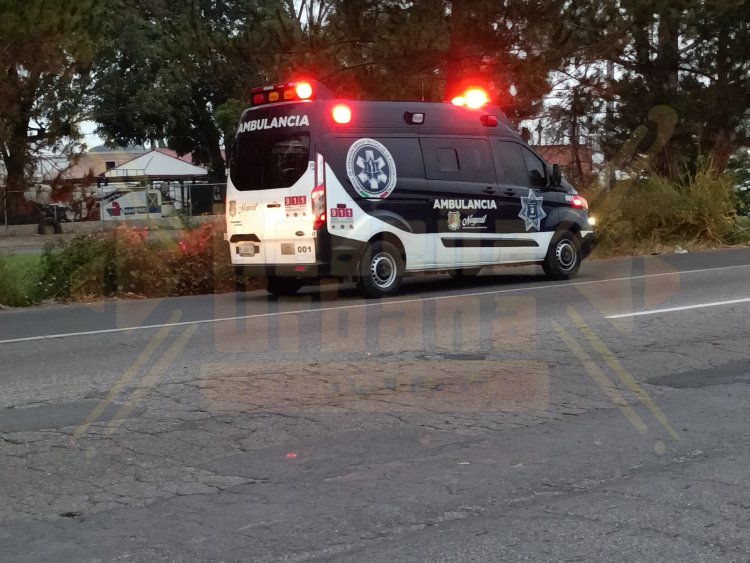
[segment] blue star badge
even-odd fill
[[[528,197],[521,197],[522,208],[518,215],[521,218],[525,221],[525,225],[526,231],[533,227],[538,231],[541,229],[541,222],[547,215],[542,206],[543,198],[535,196],[534,192],[530,188]]]

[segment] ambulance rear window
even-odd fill
[[[244,191],[286,188],[297,182],[307,169],[310,159],[310,138],[308,133],[298,132],[262,131],[238,135],[230,164],[230,174],[233,183],[238,190]]]

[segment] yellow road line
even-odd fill
[[[75,431],[72,437],[74,441],[87,431],[88,427],[97,419],[116,398],[121,392],[125,386],[129,384],[147,362],[162,343],[169,335],[173,328],[171,324],[179,321],[182,315],[181,311],[175,311],[171,316],[167,325],[163,326],[126,371],[107,395],[91,412],[84,421]]]
[[[592,346],[604,359],[607,364],[618,376],[623,383],[630,391],[634,393],[638,400],[648,408],[656,419],[667,431],[673,439],[679,441],[680,437],[669,422],[666,416],[653,401],[646,391],[641,388],[632,376],[612,353],[605,344],[591,329],[580,315],[573,307],[569,306],[567,309],[569,317],[577,327],[586,337]]]
[[[620,391],[609,379],[604,372],[591,357],[567,332],[559,323],[553,320],[552,323],[554,329],[571,351],[578,359],[591,377],[599,386],[614,404],[618,406],[626,417],[639,433],[644,434],[647,430],[647,425],[638,415],[628,403]]]

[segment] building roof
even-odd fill
[[[73,182],[105,174],[111,178],[116,177],[120,178],[139,176],[168,179],[184,179],[208,175],[208,170],[193,164],[191,155],[178,156],[174,150],[161,148],[147,151],[138,146],[112,150],[102,146],[87,152],[77,155],[70,162],[66,156],[58,155],[48,155],[38,159],[33,181],[39,183],[46,183],[61,180],[65,182]],[[0,158],[0,185],[4,184],[6,172],[2,161]]]
[[[107,151],[89,152],[80,155],[69,169],[63,173],[63,179],[70,180],[82,179],[89,175],[95,177],[107,171],[108,168],[117,167],[137,157],[143,153],[139,152],[120,150]]]
[[[165,149],[157,149],[137,156],[105,172],[106,176],[110,178],[138,177],[169,178],[188,178],[207,175],[208,171],[204,168],[195,165],[167,152]]]

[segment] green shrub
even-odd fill
[[[174,293],[178,295],[186,295],[215,293],[234,290],[235,284],[234,268],[231,263],[227,244],[223,239],[223,229],[218,227],[215,223],[209,222],[185,232],[177,244],[167,255],[166,260],[175,280]]]
[[[735,244],[750,245],[750,216],[738,216],[734,224],[724,235],[724,239],[731,244]]]
[[[39,257],[35,255],[0,255],[0,305],[18,307],[33,305],[41,302],[42,294],[39,284]]]
[[[733,176],[735,184],[735,191],[738,215],[745,217],[750,217],[750,150],[744,148],[737,151],[730,159],[728,165],[728,169]]]
[[[144,241],[143,231],[122,226],[111,233],[79,236],[70,241],[46,247],[42,256],[40,286],[44,297],[81,300],[86,298],[133,294],[149,297],[204,294],[234,290],[237,283],[226,243],[223,239],[223,229],[215,223],[205,223],[198,227],[184,232],[177,242],[161,233]],[[257,287],[251,280],[243,280],[246,286]]]
[[[105,238],[92,235],[81,235],[68,242],[62,242],[46,245],[43,252],[41,262],[41,284],[44,295],[51,298],[70,298],[73,286],[77,281],[77,271],[89,266],[105,255],[108,242]]]
[[[154,246],[145,241],[140,231],[125,227],[121,227],[110,233],[78,236],[71,241],[45,247],[42,257],[41,286],[46,296],[58,299],[78,299],[131,293],[151,297],[162,297],[170,294],[174,281],[168,266],[158,251],[154,252]]]
[[[599,188],[588,194],[592,204],[592,214],[597,217],[597,233],[600,254],[625,253],[638,253],[677,245],[702,246],[736,242],[739,227],[736,214],[736,203],[732,176],[728,174],[716,174],[708,163],[699,168],[695,174],[685,176],[679,181],[673,181],[652,173],[640,179],[619,183],[610,191]]]

